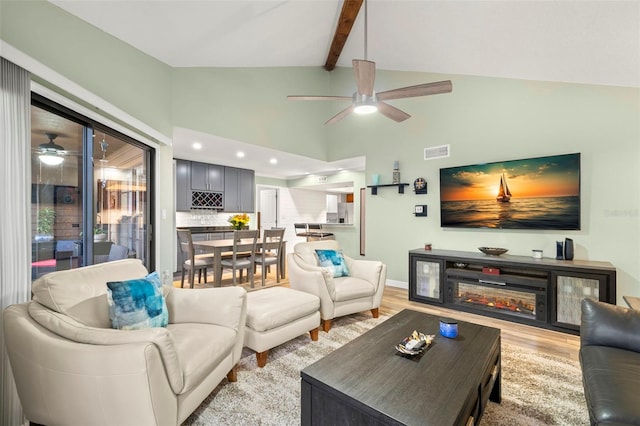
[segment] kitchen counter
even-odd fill
[[[324,228],[331,227],[351,227],[355,225],[352,223],[308,223],[311,225],[320,225]]]
[[[193,233],[208,233],[229,232],[233,232],[233,228],[230,226],[187,226],[183,227],[176,227],[182,229],[189,229]]]

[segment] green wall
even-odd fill
[[[330,74],[319,68],[252,68],[248,69],[176,68],[173,73],[172,97],[173,125],[191,129],[262,146],[325,160],[327,153],[325,134],[322,125],[316,118],[325,114],[326,106],[321,102],[293,102],[286,99],[287,94],[304,94],[327,93]]]
[[[382,175],[383,183],[390,182],[393,160],[399,160],[402,181],[410,183],[419,175],[427,180],[430,193],[418,196],[409,191],[402,196],[389,188],[366,198],[366,258],[383,260],[389,267],[388,279],[407,282],[407,251],[429,242],[437,248],[475,251],[478,246],[506,246],[512,254],[529,255],[532,249],[542,249],[547,257],[554,255],[556,239],[574,238],[577,259],[611,261],[618,269],[618,302],[624,294],[640,296],[640,89],[423,73],[377,72],[376,87],[380,90],[451,78],[454,93],[392,102],[414,116],[403,123],[396,123],[379,115],[348,117],[332,127],[321,124],[345,106],[337,102],[289,102],[286,94],[351,94],[354,89],[351,69],[338,69],[330,73],[317,68],[244,69],[172,69],[45,2],[0,2],[1,39],[164,134],[169,136],[174,125],[329,161],[363,155],[367,158],[366,182],[374,172]],[[582,153],[582,230],[572,232],[477,230],[452,230],[439,228],[438,172],[440,167],[568,153]],[[172,147],[161,147],[158,164],[162,187],[170,187]],[[423,161],[423,148],[450,144],[451,157],[437,160]],[[169,242],[173,237],[173,221],[161,221],[159,237]],[[412,213],[415,204],[428,204],[430,216],[416,219]],[[161,193],[158,209],[172,209],[173,195]],[[160,269],[165,269],[172,256],[162,252],[159,257]],[[345,245],[356,248],[357,241],[349,240]]]
[[[401,196],[391,189],[379,191],[379,195],[367,198],[367,257],[384,258],[389,265],[389,278],[407,282],[407,251],[430,241],[436,248],[476,251],[479,246],[508,247],[511,254],[530,255],[532,249],[542,249],[547,257],[555,256],[555,240],[574,239],[577,259],[611,261],[618,269],[618,301],[623,294],[640,294],[640,119],[640,91],[636,88],[601,86],[465,76],[400,73],[380,73],[388,82],[384,89],[447,79],[453,80],[453,93],[394,102],[396,106],[414,115],[403,123],[397,123],[380,116],[349,118],[330,130],[328,140],[333,159],[365,154],[367,158],[367,182],[373,173],[381,174],[382,183],[391,183],[393,160],[399,160],[402,181],[412,183],[415,178],[422,177],[428,181],[428,195],[416,195],[412,192]],[[572,232],[483,230],[457,230],[441,228],[439,210],[439,168],[445,167],[568,153],[581,152],[582,230]],[[424,161],[423,148],[449,144],[451,157]],[[416,204],[428,204],[429,216],[425,218],[410,215]]]
[[[173,126],[171,116],[171,82],[172,68],[65,12],[47,1],[36,0],[22,1],[1,0],[0,5],[0,39],[51,70],[147,125],[167,138],[171,138]],[[156,191],[156,229],[154,236],[156,247],[175,247],[175,222],[173,218],[174,202],[173,191]],[[160,144],[157,150],[156,162],[158,169],[156,184],[158,188],[173,188],[173,151],[171,146]],[[80,99],[51,84],[47,79],[52,76],[35,73],[33,79],[83,105],[95,110],[89,99]],[[175,256],[166,250],[157,250],[157,267],[159,271],[172,270]],[[97,111],[112,119],[104,111]]]
[[[3,40],[79,85],[123,110],[167,136],[172,134],[170,87],[172,69],[168,66],[75,17],[46,1],[38,0],[21,1],[1,0],[0,5],[0,35]]]

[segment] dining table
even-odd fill
[[[214,285],[221,285],[222,279],[222,269],[221,267],[222,253],[233,251],[234,239],[224,239],[222,240],[193,241],[194,248],[206,252],[213,253],[214,261],[213,271]],[[280,272],[281,278],[285,278],[286,274],[285,268],[286,264],[286,241],[283,241],[282,248],[282,253],[280,253]],[[256,250],[262,249],[262,239],[258,238],[256,245]],[[239,244],[252,244],[252,239],[242,239]],[[254,283],[251,283],[252,287]]]

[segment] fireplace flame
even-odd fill
[[[497,297],[493,297],[489,298],[484,295],[475,293],[466,292],[461,295],[461,299],[466,303],[484,306],[499,310],[505,310],[520,313],[529,314],[535,317],[535,304],[519,300]]]

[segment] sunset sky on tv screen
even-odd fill
[[[568,154],[564,155],[492,163],[443,169],[441,171],[441,201],[450,201],[479,200],[493,199],[497,196],[500,184],[500,178],[504,174],[509,190],[514,198],[562,197],[580,195],[580,154]]]

